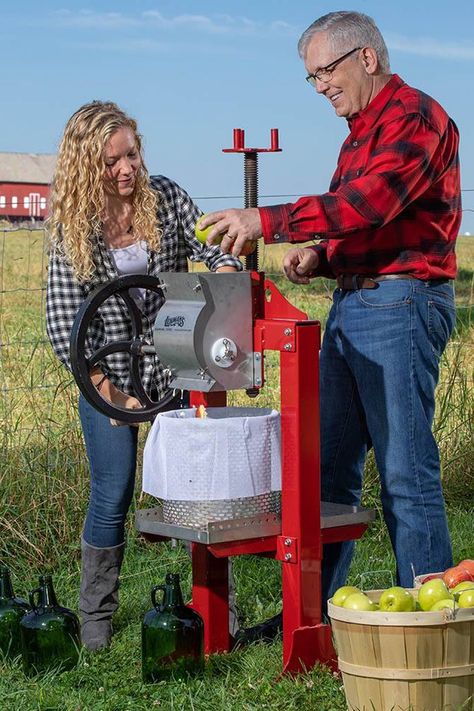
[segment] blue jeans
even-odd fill
[[[137,452],[138,427],[128,426],[112,426],[108,417],[99,412],[86,401],[82,394],[79,399],[79,412],[90,469],[90,498],[83,531],[83,538],[90,545],[100,548],[116,546],[124,543],[125,533],[125,522],[134,492]],[[164,410],[178,409],[189,404],[189,395],[185,392],[182,400],[178,394]]]
[[[367,452],[373,446],[380,478],[383,513],[396,559],[398,585],[412,587],[414,574],[443,570],[453,564],[440,476],[439,452],[432,430],[440,358],[455,324],[454,289],[450,283],[439,284],[414,280],[380,281],[378,288],[347,291],[336,289],[322,345],[320,365],[321,397],[321,500],[358,506],[361,497],[363,468]],[[354,542],[325,545],[323,557],[323,600],[327,599],[346,580],[354,548]]]
[[[138,428],[129,426],[112,426],[108,417],[100,413],[85,400],[82,394],[79,399],[79,411],[90,468],[90,499],[83,531],[84,540],[90,545],[100,548],[116,546],[124,542],[125,534],[125,520],[133,497],[136,466]]]

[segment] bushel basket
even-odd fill
[[[472,711],[474,704],[474,608],[457,608],[454,612],[447,610],[439,612],[406,612],[356,611],[333,605],[330,601],[328,609],[349,711],[462,711]],[[377,603],[382,590],[367,591],[367,595]],[[411,590],[416,597],[418,590]]]

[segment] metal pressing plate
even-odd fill
[[[325,502],[321,502],[321,529],[333,528],[339,526],[369,523],[375,519],[375,509],[366,509],[362,507]]]
[[[136,512],[136,528],[142,533],[148,533],[183,540],[187,540],[204,544],[209,544],[279,535],[281,531],[281,520],[279,514],[269,513],[261,513],[251,517],[210,522],[205,526],[198,528],[167,523],[163,522],[163,512],[161,506],[150,509],[141,509]]]
[[[163,522],[163,512],[161,506],[149,509],[141,509],[136,512],[136,527],[139,532],[205,544],[209,544],[281,535],[281,516],[274,513],[260,513],[250,517],[208,522],[206,526],[197,528]],[[321,529],[363,523],[368,523],[375,519],[375,511],[358,507],[321,502]]]

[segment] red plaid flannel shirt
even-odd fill
[[[333,278],[342,274],[374,275],[379,274],[406,273],[424,280],[456,277],[455,243],[461,220],[460,176],[458,152],[459,135],[456,126],[439,104],[430,97],[404,83],[396,74],[386,85],[364,110],[348,120],[350,133],[343,144],[329,191],[323,195],[302,197],[295,203],[259,208],[265,243],[321,241],[313,247],[321,255],[317,275]]]

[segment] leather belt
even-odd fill
[[[420,280],[415,277],[408,274],[392,274],[369,276],[344,274],[337,277],[336,280],[338,288],[345,290],[374,289],[378,287],[378,282],[392,280]],[[449,282],[449,279],[438,279],[436,280],[424,281],[423,283],[429,284],[433,286]]]

